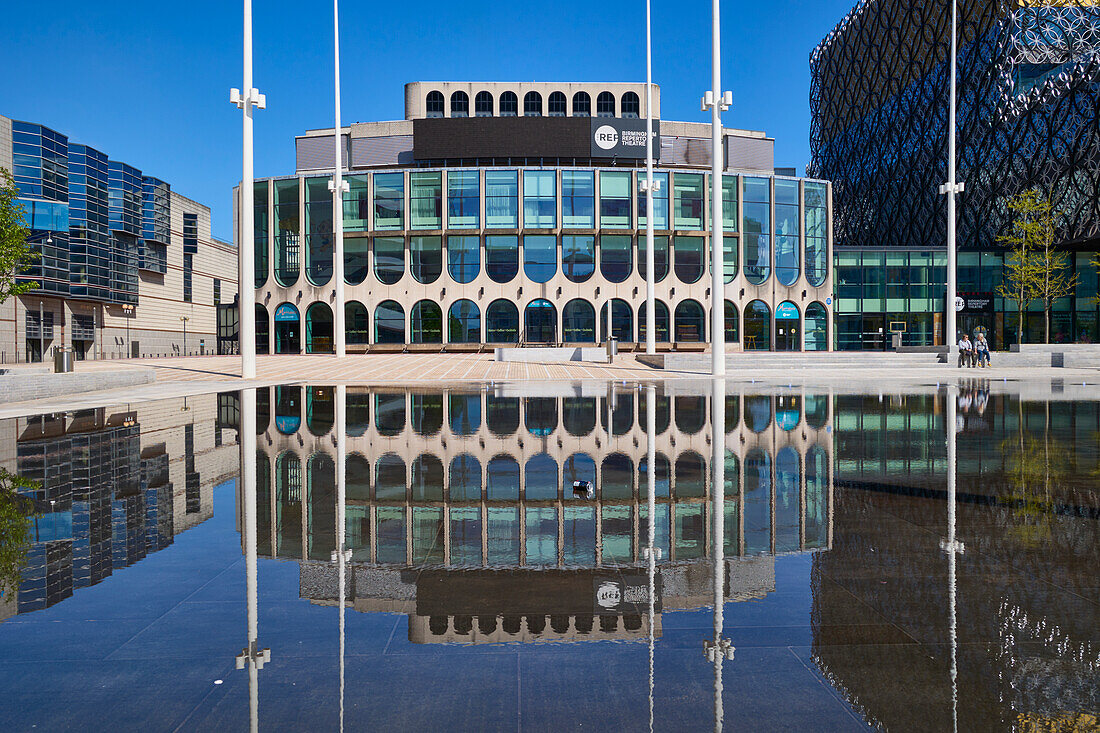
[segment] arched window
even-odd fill
[[[451,96],[451,118],[463,118],[469,116],[469,98],[465,91],[454,91]]]
[[[411,343],[442,343],[442,311],[439,305],[430,300],[421,300],[414,304],[411,313]]]
[[[500,106],[500,116],[505,117],[514,117],[518,115],[518,99],[516,94],[511,91],[505,91],[500,96],[499,104]]]
[[[638,95],[632,91],[628,91],[623,94],[621,100],[621,116],[624,118],[639,118],[640,114],[640,104]]]
[[[805,265],[806,279],[811,286],[818,287],[824,284],[827,276],[827,233],[828,229],[827,208],[827,183],[805,181],[804,186],[804,224],[805,246]]]
[[[444,420],[443,394],[439,393],[433,394],[410,394],[410,411],[412,426],[415,433],[422,436],[433,436],[438,434],[442,428]]]
[[[444,475],[443,465],[439,458],[431,454],[426,453],[420,455],[412,462],[410,487],[412,501],[443,501]]]
[[[365,281],[369,273],[369,264],[368,253],[370,240],[366,237],[345,237],[344,244],[344,264],[345,270],[344,274],[345,282],[350,285],[359,285]]]
[[[557,428],[558,422],[557,399],[552,397],[529,397],[524,399],[525,426],[529,433],[541,437],[549,435]]]
[[[480,91],[475,97],[475,108],[474,113],[476,117],[491,117],[494,113],[494,104],[492,94],[486,91]]]
[[[668,429],[671,419],[670,398],[666,395],[658,395],[655,396],[654,404],[656,434],[662,434]],[[647,392],[641,392],[639,396],[639,423],[648,425],[648,413]]]
[[[668,497],[670,492],[670,467],[668,457],[658,451],[654,465],[654,477],[655,489],[654,493],[656,497]],[[648,498],[648,477],[649,471],[648,458],[642,458],[639,462],[638,489],[639,497],[644,500]],[[666,534],[668,529],[660,527],[661,514],[657,514],[658,525],[657,532],[659,538],[663,529]],[[642,527],[643,531],[649,531],[643,522]],[[663,516],[667,522],[667,513]],[[657,509],[660,513],[660,505]],[[665,539],[667,543],[667,534]]]
[[[426,98],[426,117],[431,118],[440,118],[444,117],[445,100],[443,95],[439,90],[434,90],[429,92]]]
[[[400,280],[404,272],[405,243],[403,237],[374,237],[374,266],[376,277],[382,284],[390,285],[395,284]]]
[[[345,321],[346,343],[350,344],[361,345],[369,343],[369,314],[365,306],[357,301],[348,301],[345,305]]]
[[[513,435],[518,430],[520,421],[520,402],[518,397],[498,397],[486,392],[486,425],[492,434],[499,437],[507,437]]]
[[[481,501],[481,487],[482,471],[480,463],[477,458],[467,453],[463,453],[453,458],[450,465],[448,485],[451,501]]]
[[[654,236],[654,282],[662,282],[668,274],[669,264],[669,236]],[[646,259],[646,249],[647,243],[645,237],[638,237],[638,268],[639,274],[643,279],[647,278]]]
[[[425,284],[433,283],[439,278],[442,272],[442,242],[440,236],[413,236],[410,240],[410,269],[415,281]]]
[[[256,345],[256,353],[261,354],[267,354],[270,350],[270,329],[268,311],[262,304],[257,303],[255,306],[255,323]]]
[[[472,300],[464,299],[453,302],[448,311],[448,343],[480,343],[481,339],[480,318],[480,310]]]
[[[745,407],[744,414],[745,424],[753,433],[761,433],[771,424],[772,414],[772,400],[770,396],[762,395],[747,395],[745,399]]]
[[[575,481],[588,481],[596,485],[596,465],[592,457],[586,453],[573,453],[564,463],[562,467],[562,484],[564,496],[572,497],[572,486]]]
[[[316,286],[322,286],[328,283],[333,273],[334,240],[333,233],[333,202],[332,193],[327,189],[326,178],[309,178],[305,180],[306,202],[305,210],[306,220],[305,230],[306,238],[306,275],[310,283]]]
[[[400,304],[392,300],[385,300],[376,307],[374,317],[375,343],[381,344],[392,343],[400,344],[405,343],[405,335],[404,312]]]
[[[704,272],[703,254],[704,250],[704,241],[703,237],[678,236],[674,237],[674,268],[677,278],[685,284],[691,284],[697,282],[702,276]]]
[[[775,338],[777,351],[796,351],[801,350],[802,342],[802,335],[800,331],[800,312],[798,306],[788,300],[778,304],[775,314]]]
[[[485,339],[486,343],[515,343],[519,341],[519,316],[517,306],[509,300],[502,299],[491,302],[486,312],[486,330]]]
[[[614,95],[610,92],[604,91],[599,94],[597,98],[597,104],[596,117],[614,117],[616,104]]]
[[[297,354],[301,352],[300,339],[300,313],[296,306],[287,302],[278,306],[274,312],[275,348],[275,354]]]
[[[655,342],[666,343],[670,341],[670,316],[667,304],[658,299],[655,303]],[[638,342],[643,344],[646,340],[647,316],[646,304],[643,300],[639,308],[638,321]]]
[[[553,458],[546,453],[540,453],[528,459],[524,469],[525,498],[529,501],[534,500],[554,500],[558,498],[558,466]]]
[[[511,455],[502,454],[496,456],[489,461],[486,471],[486,498],[490,501],[514,501],[519,499],[520,489],[520,465]]]
[[[393,453],[386,453],[377,459],[375,465],[375,495],[378,500],[394,500],[403,501],[406,497],[407,478],[406,465],[402,458]]]
[[[543,112],[543,102],[541,94],[535,91],[530,91],[525,95],[524,102],[524,116],[542,116]]]
[[[795,428],[800,424],[802,417],[802,400],[800,395],[781,394],[776,397],[775,415],[776,423],[784,432],[789,432]]]
[[[621,299],[612,299],[611,325],[612,333],[621,343],[630,342],[634,333],[633,324],[633,313],[629,303]],[[607,303],[605,302],[601,308],[599,319],[600,325],[601,341],[607,340]]]
[[[275,200],[276,238],[274,256],[274,274],[276,282],[285,287],[293,286],[299,277],[301,261],[299,199],[299,191],[300,179],[295,179],[275,181]]]
[[[680,301],[675,310],[675,324],[676,342],[700,342],[705,341],[705,315],[703,307],[696,301],[692,300]]]
[[[481,393],[464,394],[452,392],[448,396],[448,420],[451,432],[457,436],[468,436],[476,434],[481,424]]]
[[[805,483],[806,489],[804,503],[804,545],[806,549],[825,547],[828,539],[827,525],[829,495],[828,486],[829,456],[825,449],[815,444],[805,454]]]
[[[780,285],[793,286],[800,276],[800,241],[799,183],[795,180],[775,179],[775,273]]]
[[[601,498],[606,499],[631,499],[633,495],[633,485],[635,474],[634,463],[626,454],[615,452],[604,458],[601,467]],[[623,559],[630,558],[629,553],[624,553]]]
[[[524,271],[527,278],[537,283],[545,283],[553,277],[557,269],[557,239],[555,235],[525,235],[523,239],[524,261]]]
[[[591,117],[591,99],[588,93],[581,91],[573,94],[572,105],[573,109],[572,116],[577,117]]]
[[[334,389],[330,386],[314,386],[306,390],[306,419],[307,427],[313,435],[322,436],[330,433],[335,421],[335,412]]]
[[[333,353],[334,349],[333,332],[333,315],[331,309],[325,302],[315,302],[306,311],[306,347],[307,353]]]
[[[591,235],[562,235],[562,272],[570,281],[580,283],[590,279],[595,269],[595,238]]]
[[[275,423],[277,431],[285,435],[293,435],[301,426],[301,387],[280,385],[275,388]]]
[[[563,309],[563,341],[571,343],[594,343],[596,339],[595,318],[594,307],[588,301],[578,298],[568,302]]]
[[[746,306],[744,317],[744,333],[745,341],[744,350],[771,350],[771,311],[767,304],[760,300],[754,300]]]
[[[770,207],[771,195],[769,178],[742,176],[743,196],[743,270],[748,281],[753,284],[762,284],[769,278],[771,269],[771,216]]]
[[[829,396],[824,394],[808,394],[805,399],[805,415],[807,426],[815,430],[819,430],[824,427],[828,421],[829,411]]]
[[[558,90],[550,94],[548,98],[548,116],[555,117],[562,117],[566,116],[567,110],[567,100],[564,94]]]
[[[685,452],[676,459],[674,468],[675,482],[675,493],[677,497],[693,497],[700,498],[705,496],[705,485],[706,465],[704,459],[699,453],[690,450]]]
[[[819,302],[814,302],[807,306],[805,317],[804,335],[805,351],[824,351],[828,349],[828,314],[826,308]]]
[[[450,235],[447,238],[447,265],[450,276],[455,282],[463,284],[471,282],[478,274],[480,270],[480,240],[478,236]]]
[[[620,283],[625,281],[630,275],[632,271],[632,256],[633,244],[632,237],[628,235],[600,235],[600,267],[601,273],[606,280],[613,283]]]
[[[348,391],[346,399],[346,435],[350,437],[364,436],[370,425],[370,408],[371,394],[366,388],[354,388]],[[369,483],[369,473],[365,473],[360,479],[365,483]]]
[[[702,396],[681,395],[674,398],[675,416],[675,424],[678,430],[687,434],[694,434],[700,432],[706,424],[707,418],[707,399]]]
[[[381,436],[392,437],[400,434],[406,429],[406,395],[402,392],[399,393],[375,393],[375,425],[378,432]]]
[[[772,545],[771,531],[773,518],[771,498],[772,494],[771,459],[768,453],[763,449],[755,448],[746,453],[744,464],[745,470],[744,505],[743,517],[745,552],[750,555],[770,553]]]
[[[564,397],[562,407],[562,421],[566,432],[575,437],[584,437],[591,433],[596,423],[597,400],[593,397]]]
[[[775,462],[775,549],[776,553],[800,550],[801,500],[800,494],[801,476],[800,458],[797,450],[789,444],[778,451]]]
[[[556,309],[552,303],[545,299],[536,299],[526,306],[524,314],[524,334],[523,341],[535,343],[552,343],[557,341],[557,316]]]
[[[736,305],[729,300],[724,300],[724,339],[727,344],[736,343],[739,337],[739,313]]]
[[[485,265],[486,273],[492,281],[499,283],[507,283],[511,281],[517,276],[519,268],[519,250],[518,237],[514,235],[486,235],[485,240]]]

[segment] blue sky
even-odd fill
[[[101,1],[8,2],[0,32],[0,114],[44,124],[171,183],[173,189],[212,207],[214,236],[232,238],[231,189],[240,176],[240,114],[228,101],[228,88],[241,85],[241,3],[225,0],[156,3],[119,0]],[[645,81],[644,1],[531,3],[472,1],[381,4],[343,0],[341,9],[344,122],[400,119],[403,115],[403,83],[418,80],[551,81]],[[727,126],[764,130],[776,139],[776,165],[803,168],[809,160],[808,129],[809,52],[852,6],[854,0],[744,2],[723,2],[723,87],[733,91],[734,107],[723,117]],[[322,0],[254,0],[256,86],[268,96],[268,110],[256,113],[256,176],[293,173],[294,134],[332,124],[331,4]],[[653,0],[654,81],[662,86],[663,118],[705,122],[698,100],[710,83],[710,3]]]

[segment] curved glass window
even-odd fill
[[[623,453],[612,453],[604,458],[601,467],[601,498],[606,499],[629,499],[633,498],[634,466],[633,461]],[[630,556],[624,555],[624,559]]]
[[[827,197],[827,183],[806,181],[803,186],[804,194],[805,267],[807,280],[810,285],[816,287],[823,285],[827,277],[827,238],[828,234]]]
[[[404,229],[404,173],[375,173],[373,177],[374,193],[374,230],[397,230]]]
[[[595,175],[593,171],[562,170],[562,218],[564,227],[585,228],[593,228],[595,224]]]
[[[333,316],[331,308],[324,302],[314,302],[306,311],[306,347],[307,353],[334,353],[333,328]]]
[[[519,429],[520,415],[520,403],[518,397],[497,397],[487,392],[486,397],[486,424],[491,433],[499,437],[507,437],[512,435]]]
[[[632,237],[628,235],[601,235],[600,240],[600,268],[602,276],[611,283],[623,283],[630,275],[632,271],[632,256],[633,244]]]
[[[287,302],[279,305],[274,312],[275,350],[276,354],[300,353],[300,313],[296,306]]]
[[[477,228],[480,220],[480,175],[478,170],[466,170],[464,171],[449,171],[447,175],[448,200],[448,229],[460,229]]]
[[[309,559],[314,560],[330,557],[335,544],[335,465],[332,457],[324,453],[315,453],[307,461],[308,501],[305,512],[307,522],[308,552]]]
[[[761,433],[771,424],[772,414],[772,404],[771,397],[764,395],[750,395],[745,397],[745,424],[751,432]]]
[[[370,462],[360,454],[348,454],[346,462],[346,479],[347,483],[346,500],[353,501],[370,502]],[[357,433],[356,436],[362,436],[366,430],[364,426],[364,432]],[[359,547],[354,542],[352,546]]]
[[[572,116],[577,117],[591,117],[591,99],[588,93],[581,91],[574,94],[572,100]]]
[[[738,427],[740,420],[740,395],[736,394],[731,394],[726,396],[725,405],[725,430],[727,434],[733,431]],[[729,465],[727,455],[727,466]],[[727,488],[730,483],[727,482]]]
[[[806,351],[824,351],[828,349],[828,315],[825,306],[818,302],[813,302],[806,308],[804,333],[805,341],[804,347]]]
[[[262,305],[257,303],[255,313],[256,353],[261,354],[265,354],[269,353],[270,347],[270,329],[268,313],[266,308]]]
[[[523,172],[524,226],[530,228],[555,228],[557,219],[556,182],[556,172],[552,170],[528,171]]]
[[[670,424],[671,416],[670,400],[668,396],[659,394],[655,396],[654,414],[656,434],[662,434],[667,430]],[[647,392],[641,392],[639,396],[639,426],[648,426],[648,413]]]
[[[374,316],[375,330],[375,343],[382,344],[390,343],[397,344],[405,344],[405,335],[404,312],[400,304],[392,300],[385,300],[376,307]]]
[[[607,397],[601,398],[599,411],[601,428],[606,431],[608,414],[611,413],[612,427],[612,435],[622,435],[628,432],[633,427],[634,413],[634,395],[630,392],[616,392],[613,407],[609,407],[609,401]]]
[[[590,279],[595,269],[595,238],[591,235],[562,235],[562,272],[572,282],[584,282]]]
[[[775,347],[777,351],[801,351],[802,336],[800,332],[800,312],[798,307],[790,301],[785,301],[778,305],[775,314]]]
[[[513,91],[505,91],[500,96],[500,116],[505,117],[514,117],[518,115],[518,97]]]
[[[597,400],[593,397],[567,397],[562,400],[563,425],[567,433],[576,437],[584,437],[590,434],[595,427],[596,421]]]
[[[676,173],[673,177],[674,228],[679,229],[687,229],[698,230],[703,228],[704,175],[700,174]]]
[[[448,343],[480,343],[481,339],[480,318],[480,311],[477,305],[471,300],[464,299],[453,302],[448,311]]]
[[[370,204],[368,180],[368,175],[348,175],[344,179],[348,185],[348,191],[344,193],[342,200],[344,233],[357,232],[365,232],[369,230],[369,218]]]
[[[744,519],[744,540],[747,554],[766,554],[771,552],[772,507],[771,502],[771,459],[766,451],[757,448],[749,451],[745,456]]]
[[[676,342],[700,342],[705,341],[705,314],[702,305],[693,300],[685,300],[676,305],[675,316]]]
[[[578,481],[588,481],[596,485],[596,468],[595,461],[586,453],[574,453],[564,463],[562,469],[562,484],[564,496],[571,497],[573,482]]]
[[[557,399],[550,397],[530,397],[524,399],[525,428],[532,434],[541,437],[549,435],[558,427]]]
[[[738,238],[730,236],[723,236],[723,282],[728,283],[733,281],[737,275],[739,263],[738,242]],[[707,266],[709,267],[711,260],[712,250],[708,247],[708,253]]]
[[[519,341],[519,316],[517,306],[509,300],[501,299],[491,303],[486,312],[486,330],[485,339],[486,343],[515,343]]]
[[[800,491],[800,458],[796,449],[788,444],[777,452],[775,462],[775,549],[776,553],[796,551],[800,549],[801,502]]]
[[[655,326],[655,342],[666,343],[670,341],[670,315],[668,306],[658,298],[655,302],[655,312],[654,316]],[[647,318],[646,304],[644,299],[639,306],[638,317],[638,342],[643,344],[646,340]]]
[[[669,497],[670,487],[670,467],[668,459],[663,453],[657,451],[654,469],[655,498]],[[639,499],[648,500],[648,477],[649,471],[648,458],[644,457],[639,460],[638,491]],[[649,529],[644,524],[642,528],[643,536]],[[659,537],[662,532],[659,526],[656,531]],[[641,510],[647,510],[644,505]]]
[[[624,118],[639,118],[640,114],[640,103],[638,95],[632,91],[628,91],[623,94],[621,100],[621,116]]]
[[[689,284],[695,283],[702,277],[704,270],[703,256],[704,246],[704,239],[700,237],[676,236],[674,240],[674,268],[677,278],[682,282]]]
[[[386,453],[377,459],[375,465],[375,494],[378,500],[396,500],[401,501],[405,500],[407,482],[406,465],[402,458],[392,453]]]
[[[669,230],[669,174],[665,172],[653,172],[654,179],[660,189],[653,191],[654,229]],[[646,171],[641,171],[637,173],[638,229],[646,228],[647,222],[647,208],[646,193],[643,189],[643,183],[646,179]]]
[[[276,430],[285,435],[292,435],[300,428],[301,420],[301,387],[280,385],[275,388],[275,418]]]
[[[548,116],[555,117],[564,117],[567,113],[567,98],[561,91],[555,91],[550,94],[548,98]]]
[[[425,109],[426,117],[431,118],[440,118],[444,117],[445,111],[445,99],[443,94],[437,90],[432,90],[427,95]]]
[[[557,316],[556,309],[552,303],[545,299],[537,299],[527,305],[524,312],[524,334],[523,341],[534,343],[552,343],[557,341]]]
[[[457,436],[468,436],[476,434],[481,424],[481,393],[466,394],[450,393],[448,397],[448,410],[449,426],[452,433]]]
[[[412,426],[415,433],[424,436],[433,436],[438,434],[442,428],[444,419],[443,395],[438,394],[411,394],[410,399],[410,411]]]
[[[442,173],[438,171],[414,171],[409,174],[410,194],[410,220],[412,229],[440,229],[442,225]]]
[[[469,98],[465,91],[454,91],[451,96],[451,112],[450,116],[453,118],[463,118],[469,116]]]
[[[760,300],[754,300],[746,306],[744,316],[744,350],[771,350],[771,311],[767,304]]]
[[[492,94],[486,91],[481,91],[476,94],[474,102],[475,107],[474,114],[477,117],[492,117],[494,113],[494,102]]]
[[[800,395],[781,394],[776,397],[775,416],[776,425],[786,432],[789,432],[797,427],[800,423],[802,418],[801,399]]]
[[[805,417],[807,426],[813,429],[818,430],[824,427],[828,423],[829,405],[829,396],[825,394],[811,394],[806,396],[805,401]]]
[[[435,282],[440,276],[442,272],[442,240],[440,236],[413,236],[410,240],[410,269],[413,276],[419,283],[428,284]]]
[[[727,232],[737,232],[739,227],[738,202],[739,178],[735,175],[723,175],[722,195],[723,225],[723,230]],[[708,186],[710,180],[708,175]]]
[[[499,283],[506,283],[511,281],[517,276],[519,268],[519,254],[518,237],[513,235],[486,235],[485,240],[485,261],[486,273],[492,281]]]
[[[431,454],[422,454],[412,461],[410,487],[412,501],[443,501],[444,473],[442,463],[437,457]]]
[[[404,273],[405,242],[403,237],[374,237],[374,263],[375,275],[381,283],[389,285],[395,284],[400,280]]]
[[[805,454],[805,482],[806,488],[804,504],[804,545],[806,549],[823,548],[828,544],[829,456],[825,449],[815,444]]]
[[[654,282],[662,282],[668,274],[669,266],[669,236],[654,236]],[[646,237],[638,236],[638,267],[639,275],[644,279],[648,277],[646,266]]]
[[[431,300],[421,300],[414,304],[411,311],[411,343],[442,343],[442,312],[440,306]]]
[[[358,285],[364,282],[369,273],[369,239],[365,237],[344,237],[344,246],[345,282],[350,285]]]
[[[541,94],[535,91],[529,91],[524,98],[524,116],[542,116],[543,112],[543,102]]]
[[[453,281],[464,284],[468,283],[475,279],[480,269],[480,240],[478,236],[449,235],[447,239],[447,261],[448,273]]]
[[[724,339],[727,344],[737,343],[739,339],[739,313],[736,305],[729,300],[724,300]]]
[[[254,257],[255,285],[258,289],[266,283],[268,274],[268,233],[269,219],[268,196],[269,185],[267,180],[254,183],[254,231],[255,253]]]
[[[675,462],[675,493],[677,497],[695,497],[700,498],[705,496],[705,487],[706,465],[701,455],[694,451],[689,450],[680,455]]]
[[[299,179],[275,181],[275,197],[276,239],[274,273],[277,283],[285,287],[292,286],[297,281],[300,271],[300,223],[299,200]]]
[[[375,393],[375,426],[380,435],[390,437],[398,435],[406,428],[406,398],[404,393]],[[402,487],[405,481],[402,477]]]
[[[633,314],[630,304],[621,299],[612,299],[611,327],[613,336],[622,343],[631,342],[633,331]],[[607,303],[605,302],[601,308],[599,320],[600,324],[601,341],[607,341]]]
[[[528,279],[538,283],[545,283],[553,277],[557,269],[557,238],[553,235],[525,235],[523,239],[524,273]]]
[[[361,345],[369,343],[369,314],[366,308],[362,303],[355,301],[348,301],[345,305],[345,319],[346,343],[350,345]]]
[[[614,96],[611,92],[603,91],[597,97],[597,106],[596,117],[615,117],[616,100]]]
[[[677,429],[686,434],[695,434],[702,430],[707,420],[707,398],[702,396],[695,396],[681,395],[674,398],[675,414],[675,422]]]
[[[491,228],[518,228],[518,171],[510,170],[486,170],[485,175],[485,209],[486,227]]]
[[[518,463],[512,456],[503,454],[494,457],[489,462],[486,469],[486,498],[491,501],[513,501],[519,499],[520,485],[520,468]]]
[[[595,343],[595,313],[593,305],[585,300],[578,298],[568,302],[563,309],[563,322],[562,326],[563,334],[563,341],[571,343]]]
[[[631,173],[620,171],[601,171],[600,176],[600,221],[602,227],[621,229],[628,229],[631,225]]]
[[[558,498],[558,467],[553,458],[546,453],[539,453],[528,460],[524,469],[525,498],[529,501],[548,500],[554,500]]]
[[[353,437],[358,437],[365,434],[370,425],[370,404],[371,394],[368,390],[354,388],[348,391],[346,402],[346,435]],[[360,477],[365,482],[369,482],[369,471]]]
[[[775,179],[775,273],[780,284],[787,286],[793,285],[798,279],[800,270],[800,237],[799,186],[798,181],[791,180]]]
[[[333,197],[327,186],[327,178],[310,178],[305,181],[306,195],[306,205],[305,209],[307,242],[306,253],[306,276],[312,284],[320,286],[325,284],[331,279],[333,270],[333,223],[332,219]]]
[[[306,426],[313,435],[322,436],[330,433],[335,421],[335,412],[334,389],[330,386],[315,386],[306,390]]]
[[[482,471],[480,463],[475,457],[467,453],[463,453],[453,458],[450,465],[448,486],[451,501],[481,501],[481,485]]]
[[[770,274],[771,244],[770,184],[768,178],[743,177],[743,231],[744,242],[743,251],[745,276],[751,284],[761,284],[767,280]]]

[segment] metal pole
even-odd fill
[[[339,636],[339,683],[340,699],[339,703],[340,731],[344,731],[345,663],[345,642],[346,636],[345,625],[346,603],[346,568],[349,552],[346,546],[346,437],[347,433],[346,414],[346,386],[340,385],[335,388],[336,448],[336,482],[337,486],[336,539],[338,558],[339,612],[338,616]]]
[[[652,121],[652,100],[651,0],[646,0],[646,169],[647,175],[645,188],[646,200],[646,348],[646,354],[655,354],[656,347],[655,322],[655,276],[653,191],[654,183],[652,138],[653,134]]]
[[[720,74],[720,0],[712,0],[712,90],[713,98],[711,107],[712,119],[712,182],[711,205],[712,209],[711,238],[711,267],[712,273],[711,298],[712,312],[711,316],[712,374],[717,377],[725,375],[723,244],[722,201],[722,134],[721,111],[723,103]]]
[[[654,728],[654,689],[655,611],[654,603],[655,595],[655,565],[656,559],[654,518],[655,514],[655,473],[656,451],[655,445],[656,431],[656,393],[655,386],[651,384],[646,387],[647,482],[647,552],[649,607],[648,612],[649,634],[649,712],[651,733]]]
[[[243,81],[243,97],[235,93],[231,99],[243,110],[242,133],[242,179],[239,198],[239,215],[240,227],[238,253],[239,264],[238,295],[239,346],[241,355],[241,376],[245,379],[254,379],[256,374],[255,292],[254,255],[255,244],[254,234],[253,106],[265,107],[265,99],[253,88],[252,67],[252,23],[251,0],[244,0]]]
[[[39,308],[39,316],[40,348],[40,362],[45,364],[46,358],[44,349],[45,347],[44,324],[44,303],[40,299]]]
[[[951,665],[950,670],[952,694],[952,711],[953,731],[957,731],[957,708],[958,698],[957,675],[957,622],[956,575],[957,555],[965,552],[964,544],[956,538],[957,469],[957,430],[956,425],[957,393],[955,385],[948,385],[945,392],[947,405],[945,410],[947,454],[946,468],[947,472],[947,516],[948,522],[946,538],[941,543],[941,547],[948,555],[948,570],[949,636],[951,644]]]
[[[331,185],[333,189],[334,255],[333,277],[335,282],[334,327],[334,350],[337,358],[343,358],[346,352],[345,343],[344,274],[343,210],[344,183],[342,177],[342,139],[340,83],[339,19],[338,0],[334,0],[334,96],[335,100],[334,145],[334,177]]]
[[[952,9],[950,55],[950,89],[948,131],[948,181],[940,188],[940,192],[948,195],[947,210],[948,215],[947,228],[946,306],[945,341],[948,347],[949,359],[956,352],[958,339],[955,304],[957,295],[956,240],[956,196],[964,190],[964,184],[956,181],[956,106],[957,84],[956,80],[957,46],[957,0],[952,0]]]
[[[270,658],[270,651],[258,649],[257,527],[256,422],[257,398],[255,389],[241,390],[240,399],[240,469],[242,513],[242,539],[246,565],[246,594],[248,645],[235,660],[237,669],[247,669],[249,677],[249,695],[250,731],[258,731],[258,672]]]
[[[724,659],[732,657],[732,648],[722,635],[724,628],[724,583],[725,579],[724,542],[725,436],[725,380],[715,379],[712,386],[711,416],[712,430],[712,479],[711,483],[712,501],[712,533],[714,613],[714,638],[713,643],[715,731],[721,731],[723,726],[723,688],[722,669]]]

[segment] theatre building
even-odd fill
[[[349,187],[343,199],[345,301],[335,305],[333,207],[329,188],[336,145],[332,129],[310,131],[297,138],[295,174],[256,181],[254,189],[257,347],[262,354],[327,353],[333,351],[334,307],[344,308],[348,351],[479,350],[493,344],[594,343],[613,335],[627,351],[645,342],[646,314],[645,84],[415,82],[405,86],[405,120],[351,124],[340,131],[340,149]],[[793,169],[774,168],[773,140],[760,131],[723,130],[724,294],[725,336],[731,350],[827,350],[832,348],[831,189],[829,182],[795,177]],[[656,340],[660,349],[702,349],[710,337],[711,278],[708,273],[711,145],[709,124],[660,120],[659,89],[653,88],[655,178],[659,188],[653,197]]]

